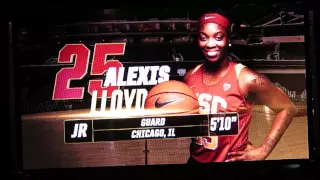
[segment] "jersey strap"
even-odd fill
[[[235,65],[235,69],[237,78],[239,78],[241,70],[245,67],[246,67],[246,66],[240,63],[239,63]]]

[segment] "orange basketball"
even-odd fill
[[[196,94],[193,91],[188,85],[182,82],[174,80],[170,80],[159,84],[153,87],[148,93],[145,104],[145,109],[151,109],[155,110],[160,111],[166,114],[172,113],[187,114],[199,114],[199,106]]]

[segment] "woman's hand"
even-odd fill
[[[261,146],[254,146],[250,144],[248,144],[245,150],[241,151],[232,152],[228,153],[228,156],[226,162],[241,161],[254,161],[265,160],[269,153]],[[228,159],[229,156],[232,156],[232,158]]]

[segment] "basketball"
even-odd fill
[[[155,110],[160,111],[166,114],[174,113],[185,114],[199,114],[199,106],[196,94],[193,91],[188,85],[183,82],[178,81],[174,80],[170,80],[159,84],[154,86],[148,93],[145,103],[145,109],[151,109]]]

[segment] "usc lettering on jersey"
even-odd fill
[[[235,112],[239,113],[239,135],[225,136],[197,137],[193,138],[190,147],[191,158],[198,162],[224,162],[226,159],[229,152],[243,149],[248,142],[248,132],[249,124],[252,114],[252,106],[247,103],[239,88],[238,79],[241,70],[244,66],[231,61],[229,64],[228,71],[224,77],[216,84],[212,85],[207,85],[203,83],[203,69],[202,64],[195,68],[191,75],[186,79],[186,83],[192,88],[197,95],[200,107],[200,113],[207,114],[212,113]],[[239,112],[237,111],[241,107],[246,107],[247,110]]]

